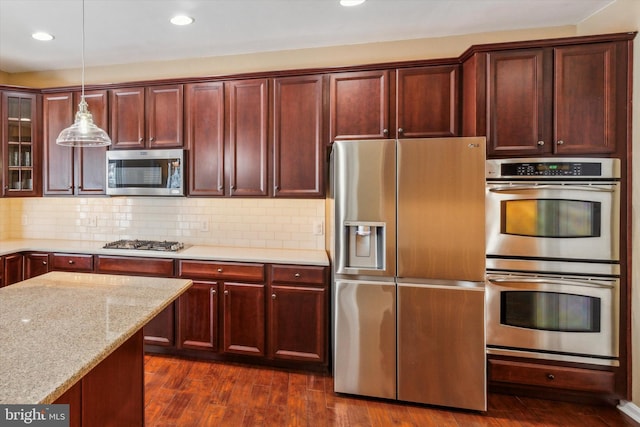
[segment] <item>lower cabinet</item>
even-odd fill
[[[24,256],[20,253],[3,256],[4,258],[2,278],[2,286],[6,286],[22,281],[24,278]]]
[[[49,272],[49,253],[39,253],[33,252],[24,254],[24,279],[27,279],[41,275]]]
[[[175,277],[174,272],[174,259],[115,256],[99,255],[96,259],[95,272],[105,274],[116,274],[150,276],[161,277]],[[144,344],[148,345],[164,347],[173,347],[175,343],[175,301],[162,311],[143,328],[144,340]]]
[[[224,283],[223,300],[223,351],[226,353],[259,356],[265,356],[265,309],[264,305],[265,283],[252,284],[242,283]]]
[[[491,385],[508,385],[538,387],[545,390],[553,389],[561,391],[596,393],[607,395],[613,395],[615,388],[615,373],[610,371],[552,365],[546,365],[542,363],[532,363],[528,362],[496,359],[488,359],[488,379]]]
[[[210,352],[218,352],[218,284],[215,282],[194,281],[193,285],[183,294],[178,298],[178,347],[182,349],[200,350]]]
[[[323,363],[327,363],[328,321],[328,300],[327,279],[328,269],[324,267],[302,266],[272,265],[271,270],[268,325],[270,357],[277,359]]]

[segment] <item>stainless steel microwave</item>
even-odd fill
[[[107,151],[106,162],[106,175],[107,187],[106,194],[111,195],[140,196],[184,196],[184,149],[163,149],[161,150],[119,150]]]

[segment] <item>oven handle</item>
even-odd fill
[[[603,289],[613,289],[615,286],[586,280],[572,279],[539,278],[519,277],[487,277],[487,280],[492,283],[499,285],[535,284],[567,285],[572,286],[585,286]]]
[[[568,185],[558,184],[541,184],[539,185],[509,185],[490,187],[488,191],[495,192],[500,192],[523,191],[546,189],[553,190],[573,190],[599,192],[608,192],[610,193],[615,191],[615,183],[608,186],[598,185],[576,185],[572,184]]]

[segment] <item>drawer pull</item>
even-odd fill
[[[554,374],[549,374],[551,373],[547,374],[547,379],[550,380],[554,380],[555,378]]]
[[[217,271],[218,273],[222,273],[223,271],[223,269],[222,268],[218,268]]]
[[[47,265],[47,261],[42,261],[42,265]]]
[[[74,265],[74,260],[68,260],[68,264],[72,265],[73,263]]]
[[[212,295],[216,295],[216,290],[215,289],[211,289],[211,293]]]
[[[225,296],[229,295],[229,291],[227,290],[225,290],[224,293]]]
[[[274,301],[276,299],[276,295],[274,292],[271,296],[271,297]]]
[[[301,274],[299,273],[295,273],[294,276],[296,278],[300,278],[301,276]]]

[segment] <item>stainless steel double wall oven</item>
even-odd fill
[[[619,253],[620,229],[620,165],[618,159],[602,158],[542,158],[538,159],[508,159],[487,161],[486,177],[487,237],[487,347],[490,354],[513,355],[614,366],[618,366],[620,275]]]

